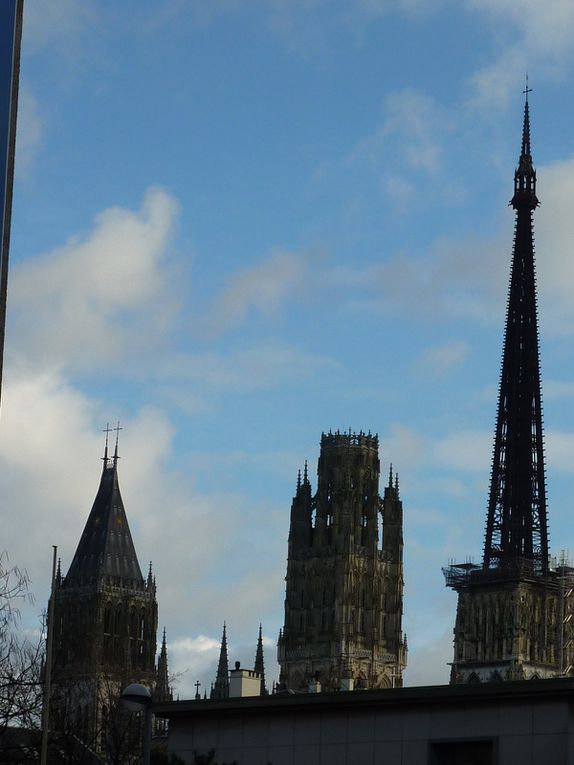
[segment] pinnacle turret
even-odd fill
[[[209,696],[213,699],[221,699],[228,698],[229,694],[229,677],[228,654],[227,648],[226,625],[224,621],[220,650],[220,653],[216,678],[215,683]]]
[[[265,685],[265,679],[264,660],[263,651],[262,628],[261,622],[259,628],[259,632],[254,667],[254,672],[261,674],[261,696],[266,695],[267,691]]]

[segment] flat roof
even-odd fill
[[[279,693],[267,696],[232,698],[221,700],[183,700],[153,704],[152,711],[158,717],[173,719],[190,715],[205,717],[209,715],[279,713],[309,709],[329,710],[355,708],[410,707],[433,704],[473,703],[481,704],[504,701],[530,701],[547,698],[574,698],[574,677],[537,680],[506,681],[491,683],[426,686],[376,690],[341,691],[332,693]]]

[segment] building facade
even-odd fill
[[[156,714],[169,718],[168,751],[189,765],[211,755],[216,763],[298,765],[475,765],[516,765],[525,763],[551,765],[574,765],[574,682],[570,677],[551,680],[471,686],[467,685],[371,690],[360,693],[277,694],[266,697],[240,698],[223,701],[177,701],[155,707]]]
[[[142,574],[131,535],[118,482],[117,440],[114,456],[109,459],[107,443],[103,460],[103,471],[95,500],[68,572],[62,577],[59,565],[54,588],[54,620],[48,626],[53,639],[52,700],[54,727],[60,730],[70,730],[97,751],[117,752],[129,736],[125,722],[114,718],[122,688],[131,683],[139,682],[151,689],[157,700],[169,701],[171,697],[168,680],[165,632],[159,663],[156,668],[156,641],[158,616],[155,579],[150,568],[146,579]]]
[[[454,564],[444,569],[447,584],[459,593],[454,636],[454,656],[451,675],[451,683],[517,679],[546,678],[563,674],[572,663],[572,643],[567,635],[572,607],[571,589],[572,569],[565,564],[552,566],[549,558],[546,497],[533,226],[533,213],[539,203],[536,194],[536,173],[532,161],[530,138],[530,120],[527,88],[525,104],[521,152],[514,179],[514,194],[510,203],[516,212],[516,220],[497,416],[483,560],[482,565]]]
[[[378,437],[370,434],[338,433],[322,434],[317,491],[313,494],[306,467],[303,477],[299,476],[291,510],[286,583],[285,620],[278,642],[278,660],[281,667],[279,689],[332,691],[400,686],[406,661],[406,641],[402,632],[403,566],[402,504],[399,497],[398,479],[391,474],[383,498],[379,494],[379,476]]]

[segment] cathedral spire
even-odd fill
[[[221,699],[228,698],[229,694],[229,678],[228,655],[227,647],[226,626],[224,621],[217,673],[215,683],[211,692],[211,699]]]
[[[526,92],[521,152],[514,179],[514,194],[510,203],[516,211],[515,234],[503,353],[483,563],[484,569],[521,567],[525,564],[538,574],[546,574],[548,570],[548,541],[538,334],[538,326],[532,216],[538,202],[536,195],[536,172],[533,167],[530,143],[530,122],[527,85]]]
[[[261,674],[261,690],[260,695],[266,695],[265,680],[264,660],[263,651],[262,626],[260,622],[259,628],[259,632],[256,653],[254,667],[254,672]]]

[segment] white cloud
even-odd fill
[[[387,313],[397,313],[424,319],[465,318],[502,326],[512,250],[512,219],[508,213],[498,234],[490,236],[473,233],[460,240],[444,238],[437,240],[424,257],[401,251],[377,265],[362,269],[352,268],[333,268],[328,272],[325,282],[332,289],[345,289],[352,303],[357,297],[351,290],[373,293],[374,298],[369,307]],[[574,331],[574,304],[571,298],[574,291],[574,260],[571,256],[571,244],[574,239],[574,217],[570,214],[574,204],[574,158],[538,168],[538,195],[542,202],[533,219],[537,254],[538,291],[541,308],[541,329],[544,334],[556,336],[569,335]]]
[[[537,267],[543,331],[559,335],[571,334],[574,328],[574,308],[571,297],[574,290],[574,263],[571,252],[572,242],[574,238],[574,219],[571,213],[574,205],[574,158],[538,169],[538,195],[542,203],[535,216],[535,234],[537,245]]]
[[[176,378],[182,383],[192,380],[203,386],[207,386],[208,391],[232,391],[239,393],[270,389],[287,381],[301,382],[336,366],[335,362],[327,357],[314,354],[309,354],[299,349],[276,344],[256,346],[246,350],[234,351],[224,354],[217,351],[183,355],[169,360],[161,372],[168,379]]]
[[[98,16],[97,5],[91,0],[31,0],[24,4],[23,49],[32,52],[46,48],[59,53],[63,50],[79,49],[80,38],[83,32],[89,29],[93,30]]]
[[[543,393],[544,401],[562,399],[574,398],[574,382],[553,380],[543,380]]]
[[[327,275],[325,283],[334,288],[344,288],[347,294],[351,288],[372,292],[375,297],[370,304],[362,298],[359,307],[395,314],[404,314],[427,321],[448,317],[472,319],[487,323],[500,323],[503,319],[503,302],[506,291],[510,256],[511,233],[509,229],[508,236],[487,238],[474,233],[461,240],[441,239],[435,242],[424,257],[401,252],[384,260],[381,264],[362,269],[334,267]]]
[[[424,456],[425,443],[424,439],[414,428],[398,423],[393,423],[390,428],[387,435],[383,435],[380,440],[380,449],[381,461],[383,465],[392,459],[395,470],[405,475],[412,472],[413,466]],[[386,476],[385,469],[382,467],[382,475]]]
[[[453,636],[451,628],[434,641],[426,644],[417,650],[409,652],[408,663],[404,678],[405,686],[445,685],[449,683],[450,668],[447,664],[453,660]]]
[[[212,337],[236,328],[246,320],[249,315],[259,313],[268,318],[276,313],[291,296],[302,290],[304,285],[305,263],[302,257],[295,253],[278,251],[255,264],[233,275],[224,289],[215,299],[203,324]]]
[[[487,104],[490,110],[495,106],[501,107],[505,105],[511,92],[515,92],[519,84],[524,82],[525,71],[536,72],[537,79],[563,77],[566,73],[566,66],[570,63],[573,51],[571,41],[574,34],[574,6],[570,0],[550,0],[542,4],[534,0],[467,0],[467,7],[481,14],[492,26],[499,42],[501,51],[495,61],[478,71],[471,79],[474,93],[471,99],[479,107]]]
[[[360,141],[347,160],[348,164],[364,163],[372,168],[381,168],[390,179],[395,174],[388,168],[392,157],[398,158],[403,169],[405,165],[412,170],[429,174],[435,174],[441,165],[441,149],[437,132],[440,127],[440,135],[449,130],[449,121],[433,99],[427,95],[410,89],[392,93],[385,99],[381,125],[371,134]]]
[[[468,354],[469,348],[468,344],[463,341],[451,341],[426,349],[421,355],[419,361],[420,366],[427,372],[439,377],[446,376],[452,371],[461,366],[464,362]]]
[[[465,430],[450,434],[434,442],[432,446],[432,458],[438,465],[465,472],[485,472],[490,464],[492,445],[492,433],[488,431],[475,431]]]
[[[174,225],[177,208],[175,200],[161,189],[152,189],[147,193],[140,212],[115,207],[107,209],[97,217],[92,231],[82,239],[74,239],[49,254],[29,259],[16,266],[12,274],[9,297],[9,346],[36,365],[53,364],[73,368],[92,368],[120,358],[129,359],[149,348],[162,334],[172,318],[174,307],[173,292],[166,293],[166,268],[160,268]]]
[[[545,431],[545,442],[546,464],[553,470],[569,473],[574,473],[574,434],[552,430]]]
[[[570,49],[574,28],[574,5],[568,0],[547,0],[542,4],[536,0],[467,0],[467,5],[472,9],[479,10],[492,18],[493,23],[507,22],[515,26],[520,32],[525,42],[532,48],[548,53],[555,53],[565,49]]]

